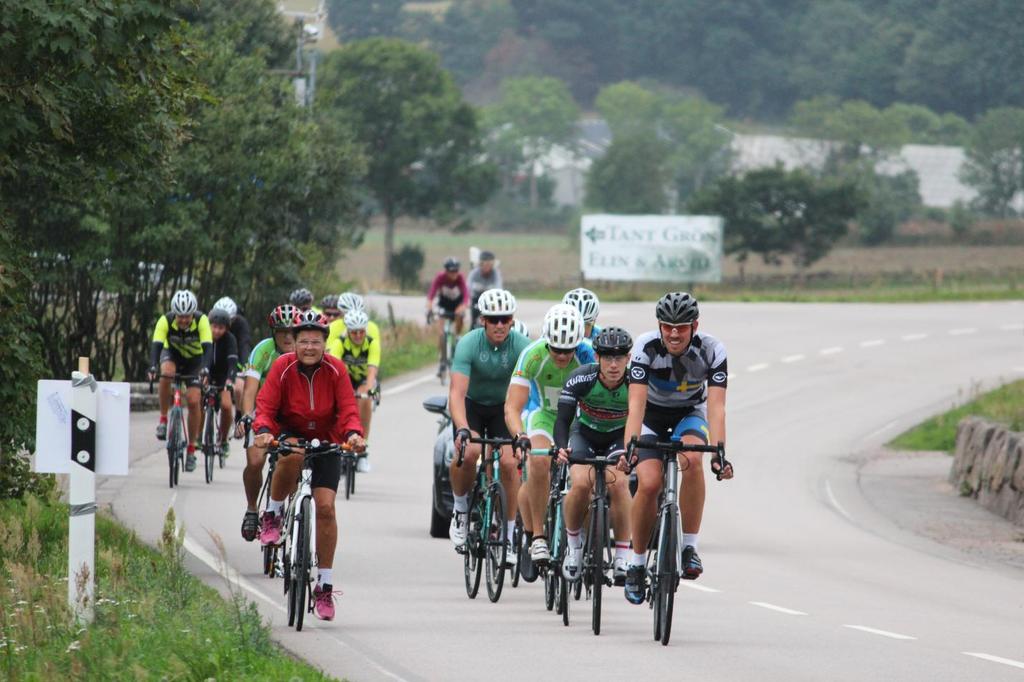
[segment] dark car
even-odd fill
[[[438,421],[439,429],[433,446],[433,464],[432,505],[430,525],[430,536],[437,538],[448,538],[449,523],[453,513],[453,496],[450,479],[449,468],[454,455],[454,439],[451,427],[451,417],[447,410],[447,396],[434,396],[423,401],[423,407],[428,411],[442,416]]]

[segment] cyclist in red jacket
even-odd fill
[[[325,354],[328,323],[321,313],[311,310],[298,314],[294,328],[295,351],[281,355],[273,364],[265,384],[257,396],[256,418],[253,424],[256,447],[269,447],[273,439],[314,439],[347,445],[358,451],[365,447],[356,399],[345,365],[341,360]],[[337,539],[337,526],[334,502],[341,474],[341,463],[339,457],[319,457],[312,461],[312,491],[316,509],[316,542],[319,574],[314,594],[316,616],[324,620],[333,620],[332,569]],[[265,545],[279,544],[281,539],[282,511],[287,497],[295,490],[303,462],[301,453],[279,457],[271,485],[269,503],[261,521],[260,542]]]

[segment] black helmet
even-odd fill
[[[460,267],[460,263],[459,260],[453,257],[449,257],[444,260],[443,267],[446,271],[452,271],[450,272],[458,271]]]
[[[307,307],[312,305],[314,298],[312,292],[305,288],[299,288],[290,293],[289,302],[293,305],[300,307]]]
[[[658,321],[673,324],[682,324],[696,321],[699,316],[697,300],[689,294],[684,292],[671,292],[664,295],[658,302],[656,306],[656,316]]]
[[[480,254],[479,259],[481,262],[488,261],[494,261],[495,257],[494,253],[490,251],[482,251]]]
[[[334,308],[338,308],[339,295],[327,295],[322,298],[321,303],[321,309]]]
[[[210,324],[220,324],[226,327],[230,326],[231,317],[228,311],[222,308],[215,307],[208,313],[207,317]]]
[[[594,342],[594,350],[599,355],[626,355],[631,351],[633,344],[632,338],[628,331],[622,328],[613,326],[605,328],[600,332]]]

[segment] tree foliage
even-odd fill
[[[334,33],[344,41],[351,41],[377,37],[394,36],[399,35],[403,21],[403,0],[327,0],[328,19]]]
[[[669,183],[666,149],[660,140],[650,131],[637,131],[615,137],[605,155],[593,163],[587,178],[586,205],[592,209],[611,213],[634,214],[659,214],[664,212],[667,206],[666,190]]]
[[[328,55],[322,66],[318,94],[319,117],[351,129],[364,146],[368,164],[364,185],[386,222],[384,267],[389,268],[394,247],[395,220],[402,215],[429,217],[443,223],[451,223],[463,216],[466,208],[480,204],[491,194],[496,180],[493,168],[481,158],[482,146],[476,111],[463,100],[449,73],[441,69],[436,55],[413,44],[393,39],[373,39],[352,43]]]
[[[978,121],[970,137],[966,151],[967,159],[961,171],[962,180],[979,192],[975,203],[977,209],[987,214],[1002,217],[1014,215],[1014,200],[1024,189],[1024,109],[1019,108],[1001,107],[988,112]]]
[[[688,206],[690,213],[719,215],[725,220],[725,251],[744,263],[751,254],[760,255],[767,263],[777,263],[788,256],[801,272],[828,253],[837,241],[846,234],[849,223],[863,206],[863,198],[857,186],[852,182],[830,178],[819,179],[802,170],[788,171],[780,166],[752,171],[741,177],[724,177],[694,197]]]

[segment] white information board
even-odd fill
[[[71,380],[40,380],[37,385],[37,405],[35,471],[42,473],[68,473],[70,468],[71,446]],[[125,382],[99,382],[97,391],[96,444],[97,448],[95,475],[128,475],[129,466],[130,384]]]
[[[723,243],[723,220],[718,216],[593,214],[583,216],[581,222],[581,269],[586,279],[632,281],[721,282]]]

